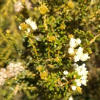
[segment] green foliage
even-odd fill
[[[12,92],[9,94],[5,92],[1,97],[6,100],[10,100],[15,99],[14,96],[21,92],[23,93],[22,98],[24,100],[31,100],[35,99],[48,100],[67,100],[71,95],[81,93],[81,86],[77,87],[76,91],[72,90],[71,86],[76,85],[75,80],[81,77],[75,70],[73,66],[74,62],[73,60],[73,56],[68,54],[69,42],[71,37],[78,38],[83,42],[75,48],[77,51],[78,47],[82,47],[85,53],[90,54],[92,53],[91,47],[95,51],[91,45],[94,45],[93,41],[98,41],[100,33],[100,27],[99,23],[100,19],[100,1],[95,2],[94,0],[88,1],[90,0],[73,0],[75,1],[69,0],[29,0],[31,1],[25,0],[6,0],[1,2],[0,3],[1,7],[0,8],[1,17],[0,18],[0,68],[6,68],[7,72],[7,65],[12,62],[16,62],[20,61],[24,66],[24,70],[17,74],[16,76],[8,78],[5,82],[5,86],[7,86],[12,89],[6,91]],[[64,75],[63,72],[67,70],[69,74],[65,76],[66,80],[62,79]],[[83,64],[80,60],[77,64]],[[30,18],[31,22],[28,22]],[[34,22],[34,26],[33,24],[32,20]]]

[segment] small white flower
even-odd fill
[[[25,20],[26,23],[30,25],[33,30],[34,30],[38,29],[35,21],[32,21],[31,18],[29,18]]]
[[[73,66],[75,69],[79,67],[79,65],[75,63],[74,62]]]
[[[77,55],[79,59],[80,61],[80,59],[83,54],[83,48],[81,47],[79,47],[76,52],[76,57]]]
[[[76,62],[80,60],[80,57],[78,56],[74,56],[74,62]]]
[[[81,80],[87,79],[88,72],[87,70],[81,78]]]
[[[76,39],[72,38],[71,37],[69,44],[69,46],[73,48],[77,46],[76,43]]]
[[[83,53],[83,48],[81,47],[80,46],[77,50],[76,55],[81,56]]]
[[[31,22],[30,26],[31,26],[33,30],[36,30],[37,28],[36,22]]]
[[[73,97],[71,95],[68,100],[73,100]]]
[[[71,86],[71,88],[74,92],[76,90],[76,86],[72,85],[74,86]]]
[[[68,53],[72,55],[73,53],[74,55],[74,48],[68,48]]]
[[[69,74],[68,73],[68,71],[66,70],[62,73],[65,75]]]
[[[62,77],[62,80],[66,80],[66,78],[64,77]]]
[[[27,30],[28,34],[30,31],[30,29],[28,27]]]
[[[85,66],[85,64],[82,64],[82,65],[75,69],[77,71],[78,75],[85,75],[85,73],[87,73]]]
[[[32,21],[31,18],[29,18],[25,20],[26,23],[30,25]]]
[[[82,60],[80,61],[85,61],[90,58],[88,55],[88,53],[86,53],[82,55],[80,59]]]
[[[82,66],[84,69],[86,65],[85,64],[84,62],[81,66]]]
[[[75,79],[75,81],[77,86],[81,86],[81,80],[79,79]]]
[[[17,27],[21,30],[21,26]]]
[[[80,81],[82,82],[81,83],[86,86],[86,84],[87,80],[85,79]]]
[[[76,44],[78,45],[82,42],[81,41],[78,37],[76,40]]]
[[[34,38],[38,41],[41,41],[41,38],[38,36],[37,36]]]

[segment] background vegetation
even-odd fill
[[[21,62],[25,66],[25,70],[16,77],[9,78],[3,86],[0,86],[0,100],[41,100],[43,97],[43,100],[55,100],[56,98],[59,100],[66,99],[70,96],[61,95],[64,94],[73,94],[74,100],[99,100],[100,96],[99,94],[100,88],[100,51],[100,36],[99,38],[100,30],[100,0],[0,0],[0,68],[6,68],[10,62]],[[86,66],[89,72],[87,86],[82,86],[82,94],[76,93],[72,93],[66,86],[66,91],[62,89],[60,91],[60,87],[56,90],[54,82],[58,78],[62,76],[61,72],[66,69],[70,69],[72,62],[64,55],[68,46],[69,37],[68,37],[71,33],[75,38],[80,38],[82,41],[81,47],[87,47],[86,50],[90,55],[91,58],[86,62]],[[25,20],[30,18],[36,22],[38,28],[37,30],[33,30],[25,24]],[[45,79],[48,75],[48,73],[53,73],[48,79],[45,84]],[[27,32],[27,28],[30,28],[30,33]],[[22,26],[20,31],[19,26]],[[47,93],[44,96],[43,93]],[[40,68],[44,65],[45,67]],[[50,83],[52,85],[49,85],[49,81]]]

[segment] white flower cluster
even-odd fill
[[[6,79],[13,78],[11,77],[17,76],[17,74],[24,70],[24,68],[20,62],[16,62],[18,63],[11,63],[5,68],[1,68],[0,71],[0,85],[3,85]]]
[[[21,4],[23,3],[19,0],[16,2],[15,1],[14,8],[15,12],[19,12],[23,10],[22,9],[25,7]]]
[[[16,2],[15,0],[14,8],[15,12],[21,12],[24,8],[23,4],[21,0],[17,0]],[[25,0],[25,5],[28,10],[31,10],[32,9],[32,5],[30,1],[29,0]]]
[[[76,38],[71,37],[69,43],[68,53],[71,59],[71,56],[73,61],[74,59],[73,69],[70,71],[72,71],[75,72],[75,75],[73,75],[74,79],[71,81],[73,81],[71,85],[70,83],[70,86],[73,91],[77,90],[77,91],[81,92],[80,87],[83,85],[85,85],[86,87],[87,79],[88,72],[85,66],[85,63],[83,63],[83,64],[79,66],[76,62],[81,61],[85,61],[90,58],[88,55],[88,53],[83,53],[83,48],[79,46],[81,44],[81,40],[79,38],[75,39]],[[70,72],[69,73],[66,69],[64,72],[63,70],[63,75],[62,80],[67,81],[67,79],[70,75]],[[68,100],[73,100],[72,96],[68,98],[70,99]],[[74,73],[71,72],[71,73],[72,74]]]
[[[29,0],[25,0],[25,4],[27,9],[30,10],[32,9],[32,4]]]
[[[74,92],[78,86],[79,88],[82,84],[86,86],[87,79],[88,71],[86,69],[85,64],[82,64],[80,67],[79,65],[75,63],[76,64],[73,64],[74,69],[75,67],[75,72],[77,72],[80,77],[81,78],[76,78],[75,81],[76,85],[72,85],[71,87]]]
[[[0,85],[3,85],[5,81],[5,80],[7,77],[6,71],[5,68],[1,68],[0,73]]]
[[[71,38],[69,42],[68,54],[72,56],[74,61],[74,62],[81,61],[85,61],[90,58],[88,55],[88,53],[83,53],[83,48],[82,47],[78,47],[81,43],[81,40],[79,38],[75,39],[76,38]],[[76,48],[77,46],[78,48],[77,50]]]
[[[79,79],[75,79],[77,86],[81,86],[82,84],[85,85],[86,85],[88,72],[86,69],[85,64],[81,64],[83,65],[77,67],[75,70],[78,74],[78,75],[82,77]]]
[[[22,63],[18,62],[16,63],[11,63],[6,67],[8,68],[6,68],[9,73],[10,78],[15,76],[20,72],[24,70],[24,66],[23,68]]]

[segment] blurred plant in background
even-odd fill
[[[99,92],[100,88],[99,84],[100,80],[100,72],[99,63],[100,59],[99,56],[100,52],[99,50],[100,36],[99,38],[100,32],[100,1],[98,0],[56,0],[4,0],[0,2],[0,92],[1,92],[0,96],[1,100],[60,100],[99,100]]]

